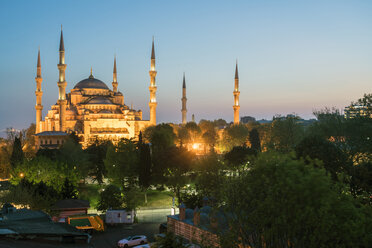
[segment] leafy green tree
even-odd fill
[[[261,152],[261,143],[259,133],[257,129],[255,128],[253,128],[250,132],[249,130],[249,135],[248,137],[250,145],[251,143],[251,148],[257,152]]]
[[[188,131],[185,126],[181,126],[178,130],[178,135],[177,135],[180,145],[181,146],[182,146],[190,142],[190,135]]]
[[[96,179],[98,183],[102,184],[103,182],[103,178],[107,175],[107,171],[105,166],[104,161],[106,158],[107,151],[108,147],[112,146],[112,143],[109,141],[100,141],[96,140],[96,141],[89,145],[85,150],[85,152],[88,156],[89,165],[88,166],[88,174]]]
[[[77,186],[70,182],[71,181],[67,178],[66,177],[63,186],[62,184],[61,193],[61,198],[64,199],[76,199],[78,195]]]
[[[32,183],[26,180],[27,179],[23,179],[16,185],[12,185],[9,190],[4,193],[0,196],[0,201],[20,205],[23,207],[28,207],[34,210],[42,210],[50,213],[51,208],[57,200],[59,200],[60,196],[56,190],[42,182],[36,183]]]
[[[54,188],[58,192],[60,192],[66,178],[68,178],[70,182],[76,185],[79,181],[80,176],[77,170],[65,163],[58,161],[54,161],[44,157],[35,157],[33,160],[25,161],[12,170],[12,175],[11,182],[16,185],[24,178],[28,179],[27,180],[36,184],[42,182],[46,184],[46,186]]]
[[[211,153],[204,157],[197,160],[193,165],[193,170],[196,174],[195,183],[195,190],[199,198],[208,197],[213,198],[217,200],[221,198],[221,192],[224,191],[220,188],[223,187],[227,169],[219,158],[216,153]]]
[[[120,187],[124,188],[129,184],[133,184],[137,176],[138,155],[136,143],[134,141],[127,139],[123,139],[115,146],[109,146],[107,149],[106,157],[104,161],[105,167],[107,171],[107,175],[110,181],[114,184]]]
[[[345,131],[345,124],[344,126],[345,119],[338,109],[332,109],[326,108],[319,111],[314,111],[314,115],[316,116],[318,121],[312,124],[309,129],[308,133],[315,136],[319,136],[333,141],[338,144],[343,143],[344,139]]]
[[[25,137],[23,143],[23,148],[25,156],[28,159],[34,158],[36,153],[35,146],[35,137],[34,135],[36,131],[36,125],[33,123],[31,123],[29,127],[25,130]]]
[[[151,143],[150,147],[153,166],[152,169],[152,178],[154,184],[163,184],[165,179],[164,178],[166,171],[166,167],[164,161],[163,155],[169,148],[174,146],[176,136],[173,130],[173,127],[168,124],[160,124],[156,126],[151,126],[144,130],[144,139]]]
[[[353,196],[358,197],[356,198],[361,199],[362,202],[367,205],[371,205],[372,201],[372,162],[368,162],[370,163],[363,163],[353,166],[349,167],[349,171],[348,173],[350,176],[350,190]]]
[[[190,122],[186,123],[185,127],[189,134],[191,144],[192,143],[194,143],[199,140],[201,132],[201,130],[199,126],[194,122]]]
[[[188,182],[189,178],[186,173],[191,170],[191,164],[193,157],[192,153],[188,152],[185,148],[177,147],[170,147],[161,154],[160,159],[162,162],[165,169],[166,183],[174,192],[178,200],[180,199],[180,189]]]
[[[237,147],[233,147],[233,149],[224,155],[225,160],[231,165],[235,167],[241,166],[242,165],[249,161],[249,157],[251,156],[255,156],[257,154],[256,150],[253,149],[245,146],[235,146]]]
[[[292,116],[282,117],[274,117],[271,126],[270,136],[271,140],[271,145],[275,150],[283,152],[291,152],[294,148],[301,140],[303,138],[304,132],[303,126],[298,122],[299,118],[298,116]]]
[[[135,210],[139,205],[141,201],[139,197],[140,193],[141,193],[139,188],[132,184],[133,185],[128,185],[127,187],[123,188],[123,201],[125,208],[132,210]]]
[[[325,173],[323,169],[316,168],[314,164],[307,164],[300,160],[296,160],[292,156],[275,153],[263,153],[249,169],[238,177],[234,178],[229,178],[223,186],[224,192],[223,200],[225,217],[229,224],[228,228],[225,233],[221,233],[222,247],[235,247],[239,245],[255,247],[367,247],[371,242],[372,224],[369,218],[372,212],[370,206],[361,207],[358,201],[354,200],[349,194],[345,193],[345,185],[335,184]]]
[[[318,159],[322,161],[323,165],[327,172],[329,172],[334,180],[337,180],[337,173],[346,172],[348,164],[347,162],[347,158],[341,149],[333,143],[318,136],[310,136],[305,138],[296,146],[295,150],[298,158],[304,158],[307,163],[311,162],[311,160]]]
[[[183,248],[185,247],[182,242],[182,239],[179,237],[175,236],[173,232],[167,232],[165,236],[166,237],[160,237],[160,236],[156,238],[156,242],[155,243],[152,247],[157,248]]]
[[[174,146],[175,142],[174,142],[176,137],[174,131],[173,132],[173,127],[168,124],[167,124],[161,123],[163,124],[159,124],[156,126],[151,126],[144,130],[144,136],[147,141],[151,143],[152,149],[155,153],[159,151],[161,151],[168,148],[169,147]]]
[[[246,142],[248,137],[249,131],[245,125],[244,124],[240,124],[238,125],[231,125],[224,130],[224,139],[220,142],[222,142],[223,149],[224,151],[228,151],[232,149],[233,147],[237,146],[241,146],[245,145]]]
[[[151,162],[150,146],[147,144],[140,143],[138,144],[139,148],[139,156],[138,177],[138,182],[140,186],[145,193],[145,202],[147,205],[147,192],[146,192],[148,188],[151,184],[152,175],[151,174],[152,160]]]
[[[218,120],[214,120],[213,122],[215,126],[221,128],[222,126],[222,128],[226,126],[227,126],[227,122],[225,120],[221,119],[216,119]]]
[[[10,158],[10,162],[13,168],[14,168],[19,164],[21,164],[24,160],[24,154],[22,148],[21,140],[19,137],[15,137],[13,145],[13,148],[12,153]]]
[[[113,185],[109,185],[100,193],[100,197],[97,208],[99,210],[105,211],[108,209],[121,209],[123,204],[123,198],[120,190],[118,186]]]

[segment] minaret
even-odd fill
[[[116,94],[118,85],[117,79],[117,75],[116,62],[116,57],[115,55],[114,61],[113,76],[113,80],[112,84],[113,88],[113,92],[115,92]]]
[[[239,97],[240,93],[239,88],[239,82],[238,69],[238,65],[236,61],[235,79],[235,84],[233,93],[234,97],[234,103],[233,107],[234,113],[234,124],[239,124],[240,119],[239,114],[239,108],[240,110],[239,101]]]
[[[65,53],[63,37],[62,26],[61,27],[61,35],[60,39],[59,56],[59,64],[57,65],[59,72],[59,80],[57,84],[59,89],[59,97],[57,102],[60,107],[60,113],[59,111],[60,125],[59,130],[61,131],[65,131],[66,129],[66,125],[65,121],[66,115],[65,117],[67,99],[66,101],[66,94],[65,92],[67,83],[65,80],[65,72],[66,68],[65,59]]]
[[[43,80],[41,74],[41,70],[40,53],[40,49],[38,50],[37,67],[37,74],[35,78],[36,84],[36,89],[35,93],[36,97],[36,103],[35,107],[36,111],[36,133],[38,133],[42,131],[40,125],[40,124],[42,120],[42,112],[43,108],[42,103],[42,98],[43,92],[41,89],[41,84]]]
[[[156,93],[157,87],[155,81],[156,76],[157,72],[155,69],[155,58],[154,41],[154,37],[152,43],[151,61],[151,65],[149,73],[150,77],[150,84],[149,88],[150,94],[150,100],[149,104],[150,112],[150,125],[156,125],[156,106],[157,108]]]
[[[186,112],[187,114],[186,103],[187,100],[186,95],[186,88],[185,77],[185,73],[183,74],[183,78],[182,95],[182,110],[181,108],[182,116],[182,124],[186,124],[187,123]]]

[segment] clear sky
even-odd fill
[[[42,63],[44,115],[58,97],[58,56],[60,25],[63,24],[67,68],[66,72],[67,92],[79,81],[89,76],[91,65],[95,77],[103,81],[111,88],[113,60],[115,53],[117,58],[119,90],[124,94],[126,104],[142,110],[144,119],[148,119],[150,50],[152,36],[155,36],[158,93],[157,122],[180,122],[182,74],[186,72],[188,120],[193,112],[197,120],[223,118],[231,122],[233,118],[233,95],[235,59],[239,62],[241,116],[249,115],[258,118],[271,118],[276,114],[296,113],[305,118],[312,118],[312,111],[326,106],[342,108],[363,95],[371,92],[372,76],[372,1],[345,0],[279,1],[248,0],[240,1],[82,1],[31,1],[3,0],[0,6],[0,130],[7,127],[24,128],[35,121],[35,82],[37,50],[40,45]]]

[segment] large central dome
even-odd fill
[[[74,89],[82,89],[86,88],[95,89],[109,89],[107,85],[103,82],[100,80],[94,78],[92,74],[89,76],[90,77],[79,82],[75,85]]]

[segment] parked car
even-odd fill
[[[130,236],[118,241],[117,246],[120,247],[125,247],[125,248],[134,246],[138,245],[142,245],[148,242],[147,239],[147,237],[143,235],[139,235],[135,236]]]
[[[143,245],[139,245],[132,248],[151,248],[151,245],[149,244],[145,244]]]

